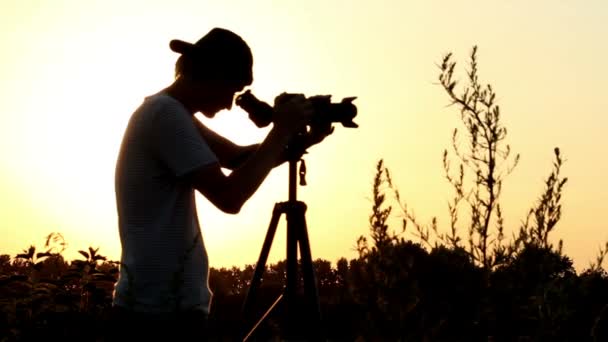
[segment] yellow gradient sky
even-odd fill
[[[171,83],[176,56],[167,46],[171,38],[194,41],[215,26],[232,29],[248,41],[254,53],[254,93],[267,102],[282,91],[310,94],[333,94],[334,100],[357,95],[359,129],[336,128],[336,132],[306,156],[309,186],[300,188],[298,197],[308,204],[307,218],[313,256],[335,261],[342,256],[353,259],[357,237],[368,232],[371,186],[376,161],[383,157],[409,207],[425,222],[438,215],[441,229],[447,229],[447,201],[452,196],[441,166],[442,152],[450,143],[452,128],[459,126],[459,113],[436,83],[438,72],[436,64],[446,52],[454,51],[460,79],[472,45],[479,45],[480,80],[494,85],[512,148],[521,155],[520,164],[504,183],[503,204],[507,229],[515,229],[541,191],[553,159],[553,147],[560,147],[567,161],[562,172],[570,179],[563,196],[563,216],[552,239],[564,238],[566,254],[572,257],[578,270],[588,265],[608,236],[608,224],[603,216],[608,212],[608,158],[606,136],[608,125],[608,67],[608,3],[602,0],[568,1],[545,0],[529,1],[336,1],[70,0],[1,0],[0,16],[0,254],[14,254],[34,243],[41,247],[48,232],[61,232],[69,243],[66,258],[76,258],[78,248],[99,247],[101,253],[117,261],[120,252],[115,213],[113,173],[121,137],[129,116],[143,98]],[[275,202],[287,200],[287,167],[276,169],[236,217],[223,214],[199,195],[200,218],[212,266],[241,266],[256,262]],[[208,125],[242,145],[261,140],[267,130],[257,129],[240,109],[222,113]],[[285,257],[284,229],[274,239],[271,262]]]

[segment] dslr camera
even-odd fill
[[[348,128],[356,128],[359,126],[353,120],[357,114],[357,108],[352,102],[357,97],[346,97],[341,102],[335,103],[331,103],[331,95],[316,95],[308,98],[313,106],[313,115],[310,124],[312,130],[323,128],[331,128],[331,123],[339,123]],[[268,104],[258,99],[252,94],[249,89],[236,98],[236,104],[248,113],[250,119],[260,128],[268,126],[272,122],[273,114],[273,108]],[[288,94],[283,95],[287,99],[295,94]]]

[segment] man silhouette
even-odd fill
[[[252,83],[253,56],[246,42],[234,32],[215,27],[194,44],[175,39],[170,42],[170,48],[180,54],[175,66],[175,81],[157,93],[147,97],[132,115],[123,137],[115,172],[115,186],[120,238],[122,248],[120,274],[115,287],[113,301],[119,333],[116,339],[145,341],[171,339],[178,335],[192,336],[195,341],[205,337],[205,325],[212,297],[208,284],[209,264],[195,206],[195,191],[199,192],[219,209],[230,214],[236,214],[262,183],[272,169],[283,161],[285,148],[292,137],[306,127],[313,113],[312,104],[302,95],[275,99],[273,126],[262,143],[248,146],[238,146],[205,126],[193,116],[197,111],[210,118],[223,109],[231,109],[235,95]],[[227,176],[221,168],[232,169]]]

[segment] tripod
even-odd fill
[[[286,311],[285,320],[285,338],[313,340],[322,340],[321,333],[321,315],[319,299],[309,242],[305,216],[306,204],[296,199],[297,162],[301,162],[299,171],[300,179],[300,185],[305,185],[305,162],[298,157],[289,159],[289,201],[275,204],[269,226],[247,295],[244,302],[243,311],[244,336],[243,341],[247,341],[253,334],[260,324],[284,298]],[[270,249],[280,218],[282,214],[286,214],[287,224],[286,281],[284,293],[280,295],[261,318],[251,328],[250,319],[253,302],[259,289]],[[302,312],[298,301],[298,246],[300,251],[305,300]],[[299,317],[301,313],[305,313],[308,318],[303,320]]]

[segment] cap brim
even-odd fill
[[[192,53],[195,49],[195,45],[184,41],[175,39],[176,40],[171,40],[169,44],[171,50],[175,52],[183,54]]]

